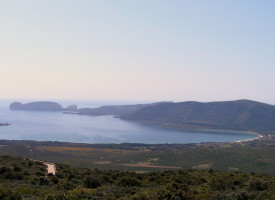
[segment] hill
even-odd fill
[[[138,174],[134,172],[128,172],[108,170],[100,170],[96,169],[92,170],[85,168],[73,168],[67,165],[57,164],[57,175],[47,174],[46,166],[39,162],[15,157],[5,156],[0,156],[0,199],[14,199],[18,200],[25,199],[53,199],[71,200],[84,199],[113,200],[117,199],[124,200],[136,200],[141,199],[146,200],[181,199],[196,200],[211,199],[215,200],[224,199],[254,199],[258,200],[267,199],[274,199],[275,189],[275,180],[274,176],[263,175],[259,174],[249,174],[238,172],[224,172],[212,170],[188,170],[170,171]]]
[[[223,129],[259,131],[271,131],[275,130],[275,106],[250,100],[239,100],[235,101],[213,102],[204,103],[190,101],[188,102],[172,103],[170,102],[152,105],[147,106],[139,109],[134,112],[119,116],[120,119],[156,124],[167,127],[180,128],[193,128],[216,129]]]
[[[146,104],[139,104],[135,105],[118,105],[102,106],[98,108],[88,108],[78,109],[78,114],[85,115],[97,116],[106,115],[122,115],[132,113],[146,106]]]
[[[95,116],[110,115],[119,116],[128,114],[133,113],[139,110],[140,109],[148,106],[161,104],[166,102],[155,102],[157,103],[145,104],[127,105],[111,105],[103,106],[96,108],[88,108],[78,109],[77,113],[75,114],[88,115]]]

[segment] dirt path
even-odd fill
[[[54,175],[56,174],[56,169],[55,164],[51,163],[43,162],[43,165],[44,163],[47,167],[48,174],[51,173]]]
[[[56,174],[56,167],[54,163],[45,162],[40,160],[37,160],[31,159],[29,160],[40,162],[47,166],[47,170],[48,174],[51,173],[54,175]]]

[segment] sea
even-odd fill
[[[247,132],[216,130],[181,130],[166,128],[162,128],[157,126],[121,120],[112,116],[89,116],[70,114],[64,114],[60,112],[21,111],[17,110],[9,110],[9,104],[15,101],[13,100],[0,100],[0,123],[8,123],[12,125],[8,126],[0,126],[0,140],[25,140],[48,141],[74,142],[79,143],[134,143],[157,144],[183,144],[209,142],[230,142],[253,139],[259,136]],[[78,105],[78,108],[93,108],[105,105],[128,105],[140,103],[149,103],[151,102],[133,101],[112,101],[104,100],[100,101],[90,100],[51,100],[60,103],[63,107],[73,104]],[[15,100],[25,103],[31,102],[31,100]]]

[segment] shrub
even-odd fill
[[[53,176],[50,177],[51,182],[55,183],[53,184],[58,184],[59,183],[59,179],[57,177]]]
[[[253,190],[258,191],[262,191],[268,189],[268,182],[257,178],[250,180],[249,185],[249,189],[253,191]]]
[[[45,174],[39,171],[35,173],[37,176],[45,176]]]
[[[89,176],[89,177],[86,178],[84,184],[85,187],[90,188],[96,188],[101,186],[101,184],[99,180],[97,178]]]
[[[19,172],[23,171],[21,167],[17,165],[14,166],[14,170],[15,172]]]
[[[71,190],[77,187],[76,186],[76,185],[73,184],[69,182],[64,182],[66,183],[63,183],[61,187],[63,187],[61,188],[67,190]]]
[[[134,177],[124,177],[118,180],[118,185],[126,187],[141,186],[141,184],[140,180],[139,180]]]
[[[0,174],[2,175],[7,172],[11,172],[11,169],[7,167],[1,167],[0,170]]]
[[[39,185],[49,185],[50,184],[50,180],[48,178],[44,177],[40,177],[39,180]]]

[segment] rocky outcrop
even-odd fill
[[[22,110],[23,108],[23,104],[20,102],[14,102],[10,104],[10,110]]]
[[[11,124],[7,123],[0,123],[0,126],[9,126]]]
[[[23,104],[20,102],[15,102],[11,104],[10,105],[10,109],[13,110],[19,110],[36,111],[62,111],[63,109],[63,107],[59,104],[55,102],[45,101],[37,101],[39,102],[34,102]]]
[[[74,112],[78,111],[78,109],[77,105],[73,105],[75,104],[68,106],[63,110],[67,111],[71,111]]]

